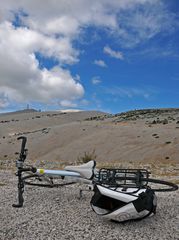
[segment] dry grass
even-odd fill
[[[95,160],[97,157],[95,153],[95,149],[94,148],[92,152],[84,152],[84,155],[79,157],[78,158],[77,163],[86,163],[92,160]]]
[[[7,185],[5,184],[7,183],[0,182],[0,187]]]

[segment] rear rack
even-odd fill
[[[97,181],[99,184],[111,186],[117,186],[136,187],[146,187],[148,183],[148,179],[150,174],[150,172],[144,169],[113,169],[103,168],[101,169],[100,169],[97,176]]]

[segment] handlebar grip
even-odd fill
[[[26,142],[27,142],[27,138],[25,136],[21,136],[16,139],[18,140],[22,139],[21,150],[21,154],[24,154]]]

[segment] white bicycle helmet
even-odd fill
[[[142,219],[148,216],[155,214],[156,210],[157,201],[154,191],[149,188],[138,189],[136,188],[111,188],[103,186],[97,184],[94,189],[94,194],[91,200],[91,206],[95,213],[105,218],[116,221],[121,222],[134,219]]]

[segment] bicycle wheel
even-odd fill
[[[178,185],[171,182],[166,181],[157,179],[148,178],[147,181],[151,183],[157,184],[165,186],[167,186],[167,188],[154,188],[152,187],[153,190],[157,192],[163,192],[174,191],[178,190]]]
[[[55,179],[48,177],[44,176],[40,176],[36,174],[30,174],[28,175],[23,177],[24,184],[27,185],[42,187],[54,188],[55,187],[60,187],[68,185],[74,184],[77,182],[71,182],[67,181],[62,178]]]

